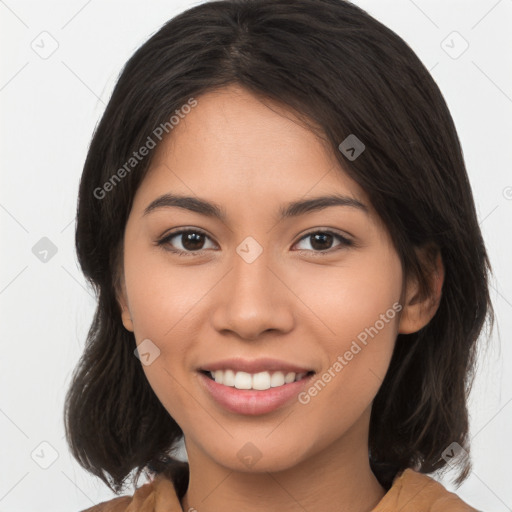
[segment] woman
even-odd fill
[[[135,469],[134,484],[143,471],[152,480],[129,496],[120,497],[88,510],[199,510],[349,510],[353,512],[400,510],[474,510],[425,474],[452,467],[459,470],[458,484],[470,474],[467,398],[473,374],[477,337],[492,314],[487,281],[490,269],[454,124],[439,89],[412,50],[399,37],[356,6],[341,0],[228,0],[201,4],[172,19],[134,54],[122,73],[89,148],[80,186],[76,230],[77,253],[83,272],[98,293],[98,306],[85,350],[67,397],[65,416],[68,441],[76,460],[119,494],[128,475]],[[179,440],[184,439],[188,464],[173,458]]]

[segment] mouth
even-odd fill
[[[277,388],[307,379],[315,373],[314,371],[299,372],[279,371],[264,371],[255,373],[251,373],[242,371],[236,371],[232,369],[220,369],[215,371],[207,370],[199,370],[203,375],[221,385],[241,390],[249,390],[264,391],[273,388]]]
[[[253,416],[269,414],[297,403],[298,394],[303,391],[314,374],[314,371],[299,372],[272,370],[274,371],[260,371],[256,373],[237,371],[228,368],[226,369],[206,370],[202,369],[198,371],[201,386],[207,396],[225,411],[239,415],[246,415]]]

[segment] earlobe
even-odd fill
[[[124,326],[127,330],[132,332],[134,331],[133,324],[130,314],[127,308],[123,308],[121,318],[122,316],[122,321]]]
[[[121,309],[121,316],[122,322],[124,326],[127,330],[132,332],[134,331],[132,318],[129,310],[127,305],[126,294],[124,286],[122,286],[122,290],[118,291],[117,296],[117,300]]]
[[[439,306],[441,298],[444,279],[444,267],[439,249],[434,249],[435,253],[433,260],[427,260],[428,256],[432,254],[432,247],[423,248],[419,261],[423,261],[425,265],[430,266],[433,264],[428,276],[430,283],[431,294],[426,297],[421,297],[419,286],[417,279],[407,283],[403,301],[403,308],[398,330],[399,334],[408,334],[416,332],[428,324],[435,314]]]

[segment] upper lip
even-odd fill
[[[225,370],[230,369],[236,371],[243,371],[249,373],[257,373],[267,371],[276,371],[300,373],[306,373],[312,371],[312,369],[285,361],[269,358],[262,358],[250,360],[239,358],[230,358],[206,364],[200,367],[200,370],[207,371]]]

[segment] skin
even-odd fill
[[[370,511],[386,494],[369,467],[368,434],[372,402],[387,372],[397,334],[415,332],[428,323],[437,309],[444,273],[439,257],[432,279],[436,296],[431,301],[419,300],[416,281],[404,281],[400,261],[387,232],[362,189],[344,173],[329,147],[282,106],[259,99],[235,85],[197,97],[198,105],[183,119],[157,149],[151,169],[137,191],[125,231],[122,287],[119,297],[124,327],[134,333],[137,344],[148,338],[160,349],[160,356],[143,369],[157,397],[184,432],[190,467],[190,485],[181,505],[185,511],[193,506],[198,512],[225,511]],[[215,403],[202,388],[196,368],[206,363],[235,356],[246,358],[273,357],[311,368],[321,375],[350,348],[352,341],[398,302],[404,307],[307,405],[295,402],[265,415],[247,416],[228,412]],[[368,212],[349,206],[334,206],[279,221],[277,210],[286,203],[335,192],[355,198],[367,206]],[[181,193],[217,203],[227,214],[226,222],[177,207],[163,207],[143,216],[144,209],[160,194]],[[178,256],[155,243],[173,228],[179,228],[201,229],[207,235],[195,246],[179,235],[167,241],[167,247],[204,253],[196,256]],[[264,251],[249,264],[235,250],[247,236],[254,238]],[[348,247],[335,237],[316,247],[310,234],[328,229],[355,242]],[[250,468],[236,455],[250,441],[262,457]]]

